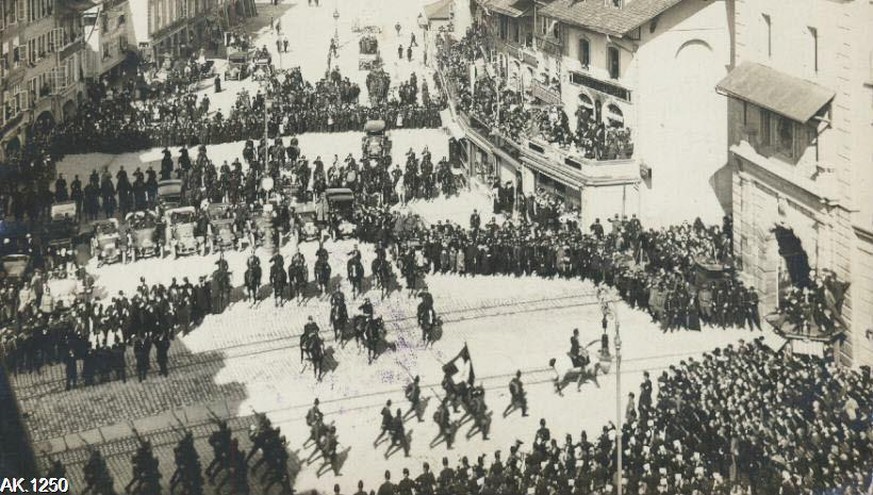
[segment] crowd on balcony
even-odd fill
[[[790,286],[781,297],[781,303],[777,312],[790,326],[789,332],[795,335],[826,338],[835,335],[842,325],[841,318],[841,312],[842,302],[847,286],[839,281],[833,272],[828,271],[820,275],[813,273],[805,287]]]
[[[474,88],[470,88],[469,66],[482,56],[480,48],[487,37],[482,29],[473,28],[459,41],[443,48],[439,54],[440,67],[447,79],[460,110],[510,139],[518,140],[522,137],[540,137],[551,144],[582,154],[585,158],[597,160],[609,160],[629,158],[633,155],[632,132],[621,121],[609,118],[604,121],[596,120],[592,108],[578,107],[575,133],[571,128],[568,116],[560,106],[551,105],[543,106],[526,105],[524,94],[487,75],[479,74]]]

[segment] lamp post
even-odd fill
[[[617,312],[613,302],[613,312],[615,319],[615,335],[616,365],[616,417],[617,421],[616,438],[616,461],[617,471],[616,475],[617,481],[617,495],[623,495],[622,476],[622,438],[623,420],[621,402],[621,349],[620,326]]]
[[[268,169],[268,158],[269,152],[268,133],[269,111],[269,107],[274,103],[268,92],[269,88],[265,88],[264,113],[264,147],[263,168],[262,173],[267,173]]]
[[[425,18],[423,14],[419,14],[417,21],[422,30],[423,46],[423,62],[425,66],[427,66],[428,52],[428,28],[429,20]]]
[[[332,15],[332,16],[334,20],[335,28],[334,39],[338,47],[339,42],[338,29],[338,20],[340,16],[338,9],[338,6],[335,6],[335,9]]]

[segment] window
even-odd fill
[[[810,48],[812,53],[812,62],[813,72],[817,73],[819,69],[818,52],[818,37],[817,28],[809,27],[809,32],[811,40],[811,44]]]
[[[499,36],[501,40],[506,40],[508,35],[508,17],[501,15],[499,18]]]
[[[767,50],[767,56],[770,57],[772,56],[772,34],[771,17],[767,14],[762,14],[762,18],[764,23],[765,31],[765,38]]]
[[[513,20],[512,23],[512,38],[515,43],[520,43],[521,39],[520,34],[520,29],[519,24],[517,20]]]
[[[771,137],[771,116],[769,111],[761,109],[761,144],[764,146],[769,146],[772,144]]]
[[[794,157],[794,123],[789,119],[780,116],[778,119],[778,152],[789,157]]]
[[[126,15],[122,14],[118,16],[118,24],[117,22],[118,27],[120,27],[124,25],[126,21],[125,16]]]
[[[590,41],[584,37],[579,40],[579,59],[581,64],[583,68],[588,69],[590,65]]]
[[[607,48],[607,61],[610,78],[614,79],[618,79],[620,76],[620,59],[619,48],[611,46]]]

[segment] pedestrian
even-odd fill
[[[216,94],[221,92],[222,91],[221,86],[221,76],[217,74],[214,79],[214,89]]]
[[[74,351],[70,349],[64,359],[65,365],[65,372],[66,378],[65,385],[65,389],[69,390],[76,387],[78,377],[77,360]]]
[[[401,60],[403,59],[403,48],[402,44],[398,46],[398,59]]]
[[[165,335],[159,338],[155,344],[156,350],[156,357],[159,368],[159,373],[166,378],[168,375],[168,353],[170,346],[169,336]]]
[[[283,39],[282,39],[284,51],[286,53],[288,52],[289,44],[289,39],[288,41],[287,37],[283,36]]]
[[[416,37],[414,32],[411,32],[410,37],[410,44],[408,45],[418,47],[417,40],[416,42]]]
[[[407,49],[406,54],[407,52],[407,57],[408,61],[412,62],[412,49],[410,45]]]

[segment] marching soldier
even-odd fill
[[[227,458],[231,443],[231,432],[226,422],[222,420],[217,420],[218,430],[209,435],[208,442],[213,450],[213,459],[204,472],[210,477],[210,483],[214,482],[215,475],[221,470],[225,469],[227,465]]]
[[[374,447],[378,446],[379,443],[383,436],[387,434],[390,436],[393,423],[391,408],[392,403],[390,398],[380,412],[382,420],[381,423],[381,430],[379,434],[374,442]]]
[[[106,462],[98,450],[94,447],[90,447],[90,455],[88,460],[83,468],[83,474],[85,483],[85,487],[82,492],[83,495],[90,493],[97,495],[117,495],[114,486],[114,481],[107,467]]]
[[[140,382],[144,381],[147,375],[149,364],[149,349],[146,344],[148,337],[144,338],[137,336],[134,342],[134,352],[136,363],[137,377]]]
[[[174,448],[174,455],[176,468],[170,480],[170,494],[175,493],[176,488],[181,485],[184,495],[201,495],[203,492],[203,479],[201,471],[201,466],[198,453],[194,445],[194,439],[191,431],[186,431],[184,436]]]
[[[451,419],[448,407],[448,399],[444,398],[435,412],[433,418],[439,429],[439,432],[436,438],[431,442],[430,446],[433,447],[442,439],[446,442],[447,449],[452,449],[452,445],[454,438],[454,434],[457,426],[451,421]]]
[[[77,364],[77,359],[73,350],[71,348],[64,357],[65,371],[66,380],[65,381],[65,389],[69,390],[76,387],[78,377]]]
[[[405,430],[401,409],[398,408],[392,422],[391,429],[391,443],[385,455],[386,460],[391,454],[393,449],[396,447],[402,448],[404,452],[405,457],[409,457],[410,445]]]
[[[415,376],[413,381],[408,384],[405,390],[405,395],[410,403],[410,408],[406,415],[408,416],[414,413],[419,423],[424,421],[422,417],[424,412],[421,401],[421,392],[419,384],[420,378],[419,376]]]
[[[151,443],[140,438],[139,439],[140,444],[132,460],[132,469],[133,475],[131,481],[127,484],[125,489],[128,493],[148,495],[161,494],[160,481],[161,475],[159,469],[159,462],[153,453]]]
[[[519,408],[522,410],[522,417],[528,417],[527,406],[526,393],[523,388],[523,384],[521,380],[521,371],[518,370],[515,377],[511,381],[509,385],[510,395],[511,393],[511,399],[510,403],[504,411],[502,416],[507,417],[512,410]]]
[[[168,353],[170,346],[170,338],[165,334],[159,338],[155,344],[156,350],[156,357],[159,368],[159,371],[162,376],[167,377],[168,375]]]

